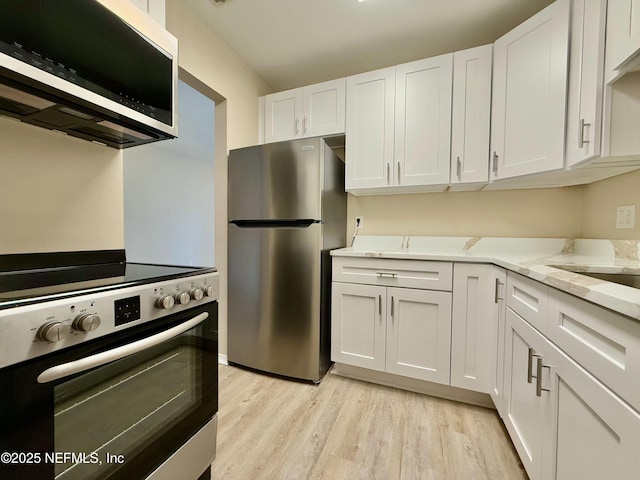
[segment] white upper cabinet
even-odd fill
[[[451,138],[451,190],[477,189],[488,182],[489,168],[489,151],[490,133],[492,57],[493,45],[486,45],[454,53],[453,80],[453,96]]]
[[[145,12],[163,27],[165,27],[166,19],[166,11],[165,0],[129,0],[139,8]]]
[[[301,136],[302,106],[302,89],[294,89],[276,93],[265,96],[265,142],[267,143],[293,139]]]
[[[346,189],[354,193],[392,193],[445,190],[449,183],[452,77],[453,53],[353,76],[347,79],[346,164]]]
[[[636,58],[640,52],[640,2],[637,0],[609,0],[607,8],[607,23],[611,28],[607,29],[606,52],[606,68],[608,76],[613,76],[615,71],[624,69],[628,63],[636,63]]]
[[[493,156],[492,179],[500,179],[564,168],[564,158],[570,5],[569,0],[558,0],[535,15],[496,41],[494,47],[491,151]]]
[[[606,0],[573,0],[572,9],[570,51],[566,154],[567,166],[573,166],[599,156],[601,152],[602,114],[606,12]]]
[[[346,135],[346,170],[345,187],[346,191],[389,186],[393,183],[391,168],[394,156],[394,109],[395,87],[395,67],[384,69],[352,76],[347,78]]]
[[[321,83],[264,96],[264,128],[264,141],[268,143],[299,138],[344,133],[345,127],[345,78]]]
[[[451,111],[453,54],[447,54],[436,57],[400,65],[396,67],[395,127],[395,169],[393,178],[395,186],[436,185],[449,185],[450,146],[451,138]]]

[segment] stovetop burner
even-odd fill
[[[74,252],[6,255],[0,255],[0,309],[75,295],[80,292],[84,293],[112,289],[198,274],[211,270],[206,268],[134,263],[125,262],[123,250],[111,251]]]

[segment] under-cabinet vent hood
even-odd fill
[[[41,0],[3,2],[0,18],[0,114],[31,124],[116,148],[126,148],[177,136],[177,40],[132,3],[119,0]]]

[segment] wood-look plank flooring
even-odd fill
[[[527,476],[496,412],[492,410],[350,379],[328,373],[319,386],[262,375],[235,367],[219,365],[219,418],[217,444],[217,457],[212,466],[212,480],[288,479],[295,480],[413,479],[446,480],[526,480]]]

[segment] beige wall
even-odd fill
[[[349,239],[352,235],[355,215],[364,217],[363,226],[359,233],[367,235],[388,235],[392,234],[434,236],[563,237],[579,236],[581,228],[581,207],[582,187],[568,187],[564,188],[498,191],[432,193],[426,194],[348,197],[348,213],[347,234]]]
[[[630,239],[640,239],[640,170],[583,186],[582,219],[582,226],[581,235],[585,238]],[[636,214],[635,229],[615,229],[617,206],[628,205],[636,205]]]
[[[270,91],[267,85],[198,17],[180,0],[166,0],[166,19],[167,29],[179,40],[179,60],[180,66],[219,94],[227,100],[227,125],[228,131],[227,142],[228,150],[258,143],[258,97]]]
[[[0,254],[80,250],[87,249],[124,249],[123,230],[123,201],[122,156],[120,151],[0,117],[0,163],[2,167],[0,181]]]

